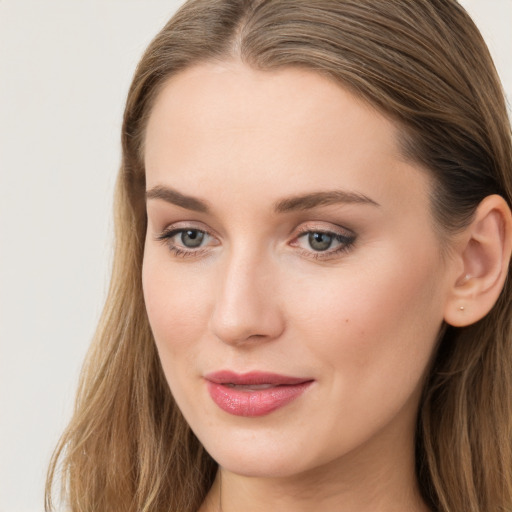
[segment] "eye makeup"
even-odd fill
[[[330,260],[340,256],[351,249],[356,239],[356,235],[352,232],[347,230],[341,231],[304,225],[287,245],[297,249],[301,256],[317,260]],[[154,238],[165,245],[173,256],[184,258],[199,258],[207,253],[211,248],[221,244],[215,236],[206,230],[190,225],[191,226],[168,227]]]

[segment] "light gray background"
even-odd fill
[[[111,202],[113,183],[119,163],[119,133],[124,100],[134,68],[144,48],[182,1],[175,0],[0,0],[0,512],[34,512],[43,510],[42,500],[44,476],[50,454],[70,414],[80,365],[95,327],[107,289],[111,250]],[[463,4],[473,16],[489,44],[510,100],[512,93],[512,0],[464,0]]]

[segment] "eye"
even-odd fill
[[[165,244],[168,248],[175,256],[186,257],[198,256],[208,249],[208,246],[218,245],[216,239],[211,235],[207,231],[191,227],[177,228],[170,227],[156,237],[157,240]]]
[[[307,236],[309,245],[313,250],[318,251],[325,251],[329,249],[332,245],[335,240],[334,234],[322,232],[311,232],[307,234]]]
[[[300,248],[305,256],[317,259],[326,259],[334,257],[341,253],[349,250],[352,246],[356,238],[355,234],[351,232],[344,233],[325,230],[312,229],[302,231],[290,245]]]
[[[195,229],[188,229],[181,231],[180,235],[175,235],[181,242],[185,247],[190,248],[195,248],[199,247],[207,236],[205,232]]]

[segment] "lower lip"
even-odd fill
[[[208,390],[212,399],[220,409],[235,416],[254,417],[266,415],[284,406],[299,397],[312,383],[312,381],[291,385],[281,385],[266,389],[254,390],[243,390],[225,385],[207,381]]]

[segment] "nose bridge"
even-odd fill
[[[273,339],[281,333],[284,327],[282,315],[278,305],[274,279],[275,273],[270,258],[247,243],[243,246],[232,250],[225,260],[218,277],[218,292],[211,319],[211,330],[218,338],[227,343],[235,344],[250,340],[252,341]]]

